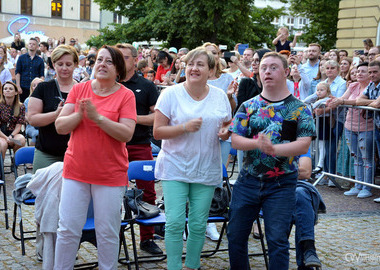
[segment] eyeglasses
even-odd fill
[[[69,42],[74,43],[75,43],[75,40],[72,40]]]
[[[377,54],[373,53],[369,53],[368,56],[375,56]]]

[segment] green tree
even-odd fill
[[[283,11],[271,8],[259,9],[253,6],[253,0],[232,0],[228,1],[210,0],[205,1],[191,0],[149,0],[145,1],[115,0],[94,0],[100,5],[101,9],[117,11],[117,13],[128,18],[128,23],[115,26],[114,31],[107,27],[100,30],[101,35],[91,38],[87,43],[91,45],[113,44],[119,42],[148,41],[152,38],[166,42],[169,46],[194,48],[207,41],[219,44],[227,44],[230,50],[237,42],[244,43],[249,43],[251,47],[256,47],[271,43],[269,41],[275,34],[275,27],[270,23],[275,17],[279,17]]]
[[[310,23],[302,29],[304,33],[301,37],[304,42],[309,43],[313,43],[317,42],[322,46],[322,50],[328,50],[335,47],[336,41],[337,26],[338,18],[339,4],[340,0],[287,0],[291,5],[290,9],[293,15],[303,16],[310,19]]]

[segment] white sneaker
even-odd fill
[[[357,198],[365,198],[373,196],[371,195],[373,194],[369,191],[365,189],[362,189],[357,196]]]
[[[217,230],[215,223],[209,223],[207,224],[206,233],[206,237],[207,237],[213,241],[217,241],[219,239],[220,235]]]
[[[327,185],[328,181],[325,177],[321,179],[318,183],[318,185],[322,185],[320,186],[324,185]],[[319,177],[316,177],[317,180]]]
[[[336,187],[333,181],[329,180],[328,183],[328,187]]]
[[[380,203],[380,197],[373,200],[375,201],[373,202]]]
[[[360,190],[355,187],[352,188],[348,191],[344,192],[344,195],[349,196],[357,196],[360,192],[362,190]]]

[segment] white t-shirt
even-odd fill
[[[195,101],[187,92],[182,83],[177,85],[169,87],[160,95],[156,104],[155,109],[159,111],[169,118],[169,125],[173,126],[182,124],[192,119],[202,117],[203,122],[199,131],[186,133],[177,137],[172,139],[162,140],[162,147],[156,162],[155,177],[161,180],[175,180],[190,183],[198,183],[206,185],[216,185],[220,183],[222,178],[222,165],[220,145],[217,134],[223,123],[231,120],[231,108],[226,94],[220,89],[209,85],[210,90],[207,96],[201,101]]]

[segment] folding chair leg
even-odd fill
[[[231,178],[233,176],[235,167],[237,160],[237,155],[235,155],[233,159],[232,167],[230,176],[228,177]]]
[[[15,239],[20,241],[21,243],[22,255],[25,255],[25,240],[29,240],[36,239],[36,237],[35,236],[29,237],[25,237],[24,234],[29,234],[37,232],[35,231],[24,231],[23,224],[22,216],[21,207],[20,205],[14,204],[13,220],[12,227],[12,235]],[[19,226],[20,236],[17,236],[16,233],[17,213],[18,211],[19,213]]]
[[[4,208],[2,209],[4,212],[5,217],[6,229],[9,229],[9,225],[8,212],[7,200],[6,191],[6,184],[4,180],[4,183],[2,185],[3,190],[3,194]],[[1,191],[1,187],[0,185],[0,189]]]
[[[269,269],[269,266],[267,253],[264,241],[264,237],[261,226],[260,222],[260,218],[257,218],[257,224],[259,232],[260,238],[261,247],[263,252],[263,255],[265,263],[266,269]]]
[[[25,242],[24,235],[22,220],[21,211],[21,206],[14,204],[13,221],[12,230],[12,234],[15,239],[21,241],[21,245],[22,255],[25,255],[25,245],[24,240]],[[17,216],[18,208],[19,210],[20,215],[19,220],[19,224],[20,236],[19,238],[16,234],[16,230]]]
[[[213,256],[217,252],[224,251],[228,251],[228,249],[220,249],[220,247],[224,233],[226,229],[227,225],[227,221],[224,221],[221,229],[219,238],[215,247],[213,250],[205,250],[201,252],[201,258],[207,258]]]
[[[135,240],[135,236],[134,232],[133,225],[131,222],[129,225],[130,226],[132,242],[133,252],[134,261],[133,262],[135,265],[135,269],[138,270],[139,270],[138,259],[136,244]],[[125,256],[125,258],[121,258],[117,261],[122,264],[126,264],[128,265],[128,269],[130,269],[130,263],[131,263],[128,252],[126,242],[124,235],[124,231],[121,239],[123,240],[121,242],[124,250]]]

